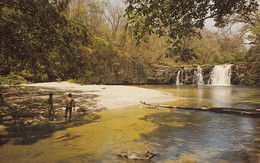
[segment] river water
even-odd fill
[[[94,113],[74,114],[71,123],[65,122],[61,119],[47,124],[33,124],[29,126],[15,127],[0,126],[0,134],[2,142],[0,149],[1,162],[123,162],[117,155],[119,152],[135,150],[147,150],[160,154],[151,160],[154,162],[237,162],[247,162],[258,163],[260,158],[260,118],[256,118],[246,117],[228,114],[159,108],[137,105],[120,109],[110,110]],[[259,88],[241,87],[221,87],[199,86],[199,88],[192,88],[192,86],[140,86],[147,88],[155,89],[170,93],[174,96],[172,101],[163,104],[183,106],[220,106],[252,109],[259,108],[259,99],[248,98],[249,95],[259,93]]]

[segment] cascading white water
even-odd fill
[[[176,83],[176,85],[182,85],[181,80],[183,75],[183,71],[181,70],[179,70],[177,74]]]
[[[199,85],[203,85],[203,81],[202,68],[199,66],[197,66],[196,78],[198,86]]]
[[[180,71],[182,70],[179,70],[177,74],[176,83],[176,85],[180,85]]]
[[[232,64],[226,64],[222,65],[215,65],[211,73],[211,74],[208,84],[215,85],[230,85],[231,73],[231,68]]]

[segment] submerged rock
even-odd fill
[[[118,154],[119,157],[124,158],[131,160],[140,160],[151,161],[149,160],[158,154],[155,154],[149,151],[129,151],[127,152],[122,152]]]

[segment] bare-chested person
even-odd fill
[[[50,121],[51,112],[53,116],[53,120],[54,119],[55,115],[55,113],[53,105],[53,97],[52,99],[53,95],[51,92],[49,95],[48,103],[49,105],[48,112],[49,110],[49,119]]]
[[[69,112],[69,120],[70,122],[71,118],[72,107],[73,105],[75,109],[75,105],[73,97],[72,99],[72,94],[69,94],[67,99],[65,100],[66,106],[65,115],[65,119],[66,121],[68,110]]]

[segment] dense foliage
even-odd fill
[[[164,37],[166,35],[171,39],[167,40],[175,46],[167,52],[180,55],[179,59],[182,61],[186,61],[194,56],[195,56],[194,51],[187,46],[185,39],[193,36],[199,33],[199,29],[203,29],[206,20],[210,18],[214,19],[216,23],[215,25],[219,27],[225,26],[227,22],[224,20],[236,14],[241,14],[247,17],[252,11],[256,11],[258,6],[257,2],[254,0],[247,1],[247,0],[192,0],[185,1],[183,0],[171,0],[173,1],[165,0],[156,1],[148,0],[126,0],[129,4],[127,10],[128,15],[129,13],[130,25],[134,28],[135,37],[139,43],[146,33],[150,34],[154,33]]]
[[[103,62],[110,62],[116,54],[112,49],[109,40],[106,38],[93,36],[88,25],[81,21],[75,18],[69,18],[60,13],[55,6],[51,4],[46,0],[26,1],[28,0],[13,0],[1,2],[1,25],[1,34],[0,38],[1,44],[0,51],[0,55],[3,65],[0,70],[1,75],[7,76],[5,75],[15,74],[29,81],[37,82],[42,81],[64,80],[75,79],[81,77],[88,77],[97,73],[99,74],[103,74],[105,70],[99,67],[109,67]]]
[[[1,34],[0,38],[1,44],[0,50],[1,60],[4,61],[4,65],[0,70],[2,75],[9,75],[11,72],[21,76],[28,80],[35,81],[44,81],[64,75],[58,73],[63,73],[59,69],[65,68],[65,72],[69,70],[67,58],[73,59],[74,57],[73,53],[75,53],[74,49],[77,44],[83,44],[88,40],[80,40],[79,38],[71,37],[73,34],[70,30],[70,28],[77,28],[81,31],[80,27],[68,20],[63,16],[46,0],[35,1],[19,0],[13,0],[9,1],[2,1],[0,7],[1,5]],[[86,30],[82,29],[86,34]],[[83,39],[89,38],[87,36]]]
[[[212,64],[250,62],[259,62],[259,50],[259,14],[250,13],[257,5],[254,0],[247,3],[242,0],[219,1],[140,1],[128,0],[129,5],[126,11],[121,6],[114,6],[105,0],[3,0],[0,3],[0,58],[1,62],[0,71],[0,83],[19,83],[28,81],[34,82],[72,80],[82,83],[130,83],[134,80],[141,80],[147,69],[156,64],[165,65],[188,64]],[[201,30],[207,17],[214,17],[218,26],[229,22],[244,21],[244,25],[241,32],[252,44],[248,51],[245,46],[241,35],[228,35],[221,33],[215,33],[204,29],[200,31],[203,40],[192,36]],[[228,19],[233,13],[236,17],[232,20]],[[251,31],[246,36],[243,31]],[[139,42],[143,38],[148,42]],[[136,47],[136,39],[139,41]],[[205,14],[210,11],[210,15]]]

